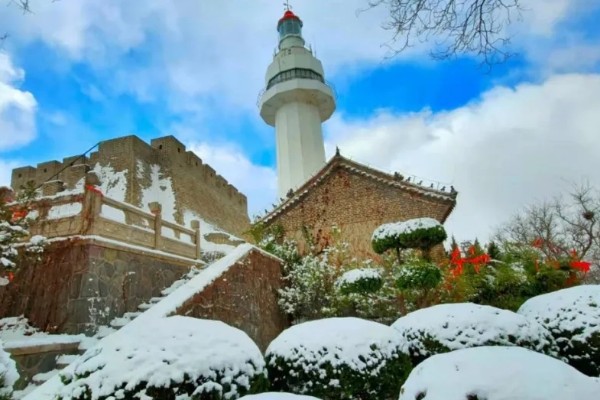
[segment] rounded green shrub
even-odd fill
[[[583,285],[549,293],[531,298],[519,308],[518,313],[545,326],[554,338],[559,347],[559,355],[572,366],[587,375],[596,377],[600,376],[600,285]]]
[[[263,393],[255,395],[251,395],[245,396],[238,400],[320,400],[315,397],[309,396],[297,395],[288,393],[278,392],[270,392],[268,393]]]
[[[434,356],[417,365],[402,388],[399,400],[542,400],[597,400],[600,392],[600,383],[586,376],[564,362],[533,351],[517,347],[492,346],[464,349]]]
[[[356,318],[330,318],[302,323],[286,330],[269,345],[266,354],[267,366],[273,390],[312,395],[326,400],[333,399],[396,399],[401,386],[412,367],[408,358],[403,352],[402,340],[393,329],[383,324]]]
[[[56,399],[65,400],[109,400],[113,399],[128,400],[150,399],[173,400],[186,397],[192,400],[212,400],[235,399],[246,394],[263,392],[268,385],[264,360],[259,349],[245,333],[222,322],[175,316],[175,317],[138,320],[102,340],[96,347],[89,350],[73,365],[73,373],[60,375],[64,385]]]
[[[406,350],[415,365],[436,354],[467,348],[483,346],[518,346],[554,356],[558,355],[556,345],[550,333],[541,325],[513,312],[488,306],[483,306],[470,303],[460,303],[456,304],[442,304],[412,312],[397,320],[392,326],[406,342]]]
[[[341,294],[349,294],[353,293],[360,294],[376,293],[383,285],[382,271],[380,269],[372,268],[358,268],[345,272],[336,282],[336,286]]]
[[[372,238],[372,246],[375,252],[380,254],[392,249],[417,249],[427,251],[434,246],[443,242],[447,237],[445,229],[437,220],[430,218],[419,218],[401,222],[384,224],[378,227],[374,232]]]
[[[442,282],[443,275],[439,267],[433,263],[425,262],[410,262],[412,263],[403,264],[396,273],[396,286],[402,290],[413,290],[432,289],[438,286]]]

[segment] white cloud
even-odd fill
[[[231,106],[253,112],[257,95],[263,86],[264,74],[277,43],[276,23],[282,12],[281,4],[266,0],[204,2],[195,0],[127,2],[118,0],[91,1],[65,0],[58,2],[35,0],[32,5],[34,13],[21,16],[15,6],[0,14],[0,25],[10,33],[12,43],[28,43],[42,41],[64,56],[64,62],[86,62],[99,73],[103,83],[114,91],[132,93],[143,101],[166,97],[174,110],[185,110],[194,102]],[[304,36],[322,58],[329,78],[352,75],[381,66],[388,51],[384,45],[391,40],[393,32],[381,28],[388,16],[386,5],[360,13],[368,5],[366,0],[300,1],[295,7],[305,22]],[[547,52],[539,50],[538,39],[553,36],[563,20],[581,7],[582,0],[524,0],[523,22],[515,25],[515,46],[540,60],[547,59]],[[388,62],[412,60],[428,60],[427,51],[432,42],[415,47]],[[106,88],[97,88],[101,93]]]
[[[428,111],[407,115],[395,115],[384,111],[367,120],[347,120],[339,114],[326,127],[328,153],[338,144],[343,154],[385,170],[417,175],[453,184],[459,192],[458,205],[448,222],[449,230],[462,239],[487,238],[493,227],[503,222],[515,212],[530,203],[550,198],[569,189],[570,182],[576,184],[586,180],[600,187],[600,136],[597,131],[600,123],[600,75],[557,75],[538,85],[522,84],[513,89],[500,86],[484,94],[478,101],[448,112],[432,113]]]
[[[36,132],[35,119],[35,115],[37,104],[35,98],[30,92],[22,91],[16,86],[23,79],[25,74],[23,70],[15,67],[7,53],[0,53],[0,151],[16,148],[30,142],[35,136]]]
[[[5,186],[10,186],[11,180],[11,174],[13,169],[22,166],[17,162],[0,159],[0,187]]]
[[[273,168],[257,165],[251,162],[243,152],[233,145],[228,144],[216,145],[205,143],[193,143],[188,146],[188,149],[194,152],[202,159],[204,163],[208,164],[227,180],[248,197],[248,207],[250,217],[262,213],[265,209],[270,207],[276,196],[276,174]]]

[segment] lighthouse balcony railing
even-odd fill
[[[277,84],[297,78],[302,79],[310,79],[312,78],[296,77],[278,81],[273,83],[273,79],[277,78],[277,76],[269,81],[269,85],[261,90],[258,94],[256,103],[258,108],[262,107],[261,106],[262,99],[265,93],[270,89]],[[333,83],[329,81],[324,80],[322,76],[319,75],[321,79],[314,79],[323,83],[328,86],[331,90],[335,98],[337,98],[337,92],[335,87]]]
[[[306,79],[317,80],[323,83],[325,83],[323,76],[316,72],[310,69],[300,68],[289,69],[278,74],[269,81],[267,85],[266,90],[268,90],[275,85],[279,83],[295,79]]]

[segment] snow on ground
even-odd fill
[[[496,400],[598,400],[600,395],[600,384],[559,360],[520,347],[479,347],[460,350],[431,357],[420,364],[413,370],[402,389],[400,400],[464,400],[476,395],[478,399]]]
[[[372,239],[373,240],[379,239],[392,236],[396,236],[402,234],[410,233],[418,229],[426,229],[441,226],[440,222],[432,218],[415,218],[407,221],[383,224],[376,229],[373,234]]]
[[[19,317],[11,317],[0,319],[0,339],[3,343],[3,347],[8,350],[17,348],[53,344],[75,344],[80,342],[84,337],[84,335],[66,335],[68,334],[55,335],[40,331],[36,328],[29,325],[28,320],[21,316]]]
[[[518,312],[528,318],[536,320],[547,327],[551,332],[571,332],[573,340],[585,341],[594,333],[600,332],[600,285],[582,285],[553,292],[535,297],[528,300],[521,306]]]
[[[47,219],[51,220],[69,217],[77,215],[81,212],[82,208],[82,203],[76,202],[77,203],[72,203],[56,205],[52,206],[48,212]]]
[[[17,370],[15,361],[10,358],[10,354],[3,349],[3,344],[0,340],[0,376],[3,380],[2,385],[0,385],[0,397],[4,395],[9,395],[12,391],[12,387],[19,377]]]
[[[543,326],[516,313],[498,308],[467,303],[443,304],[417,310],[399,319],[391,326],[401,334],[412,357],[428,357],[440,351],[430,342],[434,340],[449,350],[453,350],[494,344],[507,346],[516,345],[532,348],[541,352],[555,349],[551,335]]]
[[[95,398],[114,394],[117,388],[133,389],[141,383],[155,387],[173,386],[171,382],[181,383],[190,378],[195,381],[200,376],[208,378],[211,382],[205,385],[218,385],[224,381],[215,378],[215,372],[222,372],[225,380],[231,380],[232,388],[229,396],[235,396],[239,388],[247,389],[252,378],[260,374],[266,374],[264,361],[260,351],[247,334],[220,321],[212,321],[179,316],[173,316],[168,318],[148,320],[124,330],[119,331],[103,340],[102,345],[89,351],[73,364],[74,375],[87,377],[75,380],[60,391],[65,400],[74,397],[87,386],[92,392]]]
[[[294,363],[298,359],[304,365],[309,364],[319,365],[329,362],[334,368],[341,365],[346,365],[357,371],[363,370],[382,359],[393,358],[397,351],[402,346],[401,339],[397,333],[388,326],[374,322],[351,317],[349,318],[330,318],[306,322],[291,327],[284,331],[267,347],[266,356],[281,357]],[[377,356],[371,349],[372,344],[378,347]]]
[[[268,392],[270,393],[265,393],[254,395],[250,395],[242,397],[238,400],[318,400],[320,399],[310,396],[300,395],[285,393]]]

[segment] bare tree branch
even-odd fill
[[[567,198],[561,197],[557,198],[553,201],[531,206],[500,228],[496,234],[495,239],[501,242],[525,246],[530,246],[534,241],[538,241],[538,247],[545,255],[556,259],[569,257],[573,249],[579,258],[588,261],[600,268],[600,192],[588,184],[584,184],[574,188]]]
[[[490,66],[503,62],[513,55],[508,48],[510,41],[506,28],[522,12],[521,0],[368,0],[368,8],[386,6],[389,10],[389,21],[384,24],[384,28],[393,32],[393,46],[390,46],[395,55],[414,45],[416,41],[424,42],[434,40],[436,44],[430,55],[436,59],[446,59],[461,54],[473,54],[482,60],[482,64]]]

